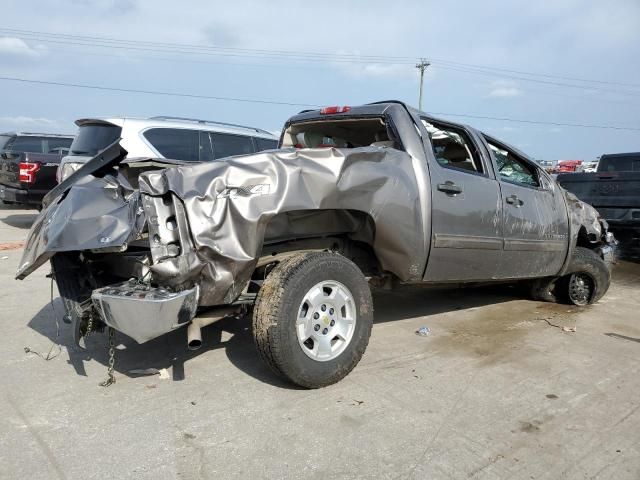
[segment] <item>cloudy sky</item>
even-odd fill
[[[308,105],[350,105],[395,98],[417,106],[418,73],[414,65],[421,56],[433,62],[425,76],[424,110],[478,127],[541,159],[593,159],[604,152],[640,151],[640,0],[561,0],[538,2],[529,0],[431,1],[325,0],[321,2],[285,1],[45,0],[3,0],[0,34],[0,130],[75,132],[74,120],[80,117],[177,115],[248,124],[277,131],[288,117]],[[20,82],[13,79],[224,98],[228,100],[125,92]],[[233,101],[229,98],[277,102],[271,103]],[[571,126],[565,124],[616,127],[594,128]]]

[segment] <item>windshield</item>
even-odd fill
[[[70,155],[83,155],[93,156],[119,138],[121,134],[121,128],[117,126],[109,124],[89,124],[80,126],[78,134],[72,144],[71,147]]]
[[[636,154],[623,155],[609,156],[602,156],[598,168],[598,172],[625,172],[640,172],[640,153]]]

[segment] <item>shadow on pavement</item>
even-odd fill
[[[8,225],[15,228],[29,229],[35,220],[38,214],[36,211],[35,213],[31,214],[17,214],[9,215],[1,219],[3,222]]]
[[[624,335],[616,333],[609,332],[604,334],[605,335],[610,337],[628,341],[640,343],[640,338],[637,338]]]
[[[238,319],[229,316],[203,329],[203,347],[195,352],[186,348],[186,329],[180,329],[140,345],[125,335],[116,332],[116,345],[122,344],[126,349],[116,350],[115,373],[133,378],[140,375],[130,372],[135,369],[171,369],[174,382],[185,379],[185,364],[190,360],[212,350],[223,349],[232,364],[245,373],[265,383],[284,388],[297,388],[276,377],[260,359],[253,343],[250,318]],[[433,289],[406,287],[391,291],[374,291],[374,302],[376,311],[375,323],[387,322],[422,316],[428,316],[451,311],[508,301],[518,297],[516,290],[507,286],[494,286],[474,289]],[[83,349],[74,344],[71,326],[62,322],[64,308],[60,299],[56,298],[52,304],[48,303],[28,324],[31,328],[67,350],[70,364],[78,375],[86,376],[85,362],[96,361],[107,367],[107,333],[94,333],[87,340],[87,348]],[[57,337],[56,318],[59,325],[59,337]]]
[[[374,290],[375,323],[381,323],[424,316],[436,315],[442,313],[501,303],[512,300],[526,298],[524,294],[516,287],[504,284],[479,287],[439,288],[420,286],[406,286],[392,290]]]
[[[133,378],[140,376],[130,370],[153,368],[171,370],[174,382],[185,379],[185,363],[192,359],[209,351],[224,348],[227,356],[232,363],[247,374],[266,383],[287,388],[292,388],[270,372],[260,360],[254,348],[250,330],[250,322],[246,319],[238,320],[229,316],[203,329],[203,347],[196,351],[188,350],[186,344],[186,329],[179,329],[143,344],[138,344],[132,339],[121,333],[116,332],[116,345],[123,345],[125,349],[116,349],[115,372]],[[74,344],[71,326],[62,322],[64,308],[60,299],[56,298],[52,304],[48,304],[28,323],[29,327],[61,345],[68,353],[69,363],[78,375],[86,376],[85,362],[96,361],[106,367],[108,360],[108,348],[106,331],[93,333],[86,341],[87,348],[83,349]],[[58,319],[60,334],[57,338],[56,318]],[[228,340],[222,340],[224,331]]]

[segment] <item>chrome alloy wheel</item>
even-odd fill
[[[327,280],[319,283],[314,286],[305,294],[298,311],[296,322],[296,332],[298,341],[304,353],[315,361],[328,361],[336,358],[344,351],[349,344],[354,334],[356,323],[356,305],[353,295],[345,285],[335,281]]]
[[[568,291],[571,302],[579,306],[587,305],[589,302],[593,293],[593,281],[589,276],[583,273],[573,273],[569,280],[569,286]]]

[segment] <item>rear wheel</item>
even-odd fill
[[[332,384],[342,379],[357,365],[367,346],[373,322],[373,307],[371,295],[366,279],[354,263],[339,255],[326,252],[310,252],[295,255],[278,264],[270,273],[258,293],[253,315],[253,329],[255,344],[262,358],[273,371],[294,383],[305,388],[317,388]]]

